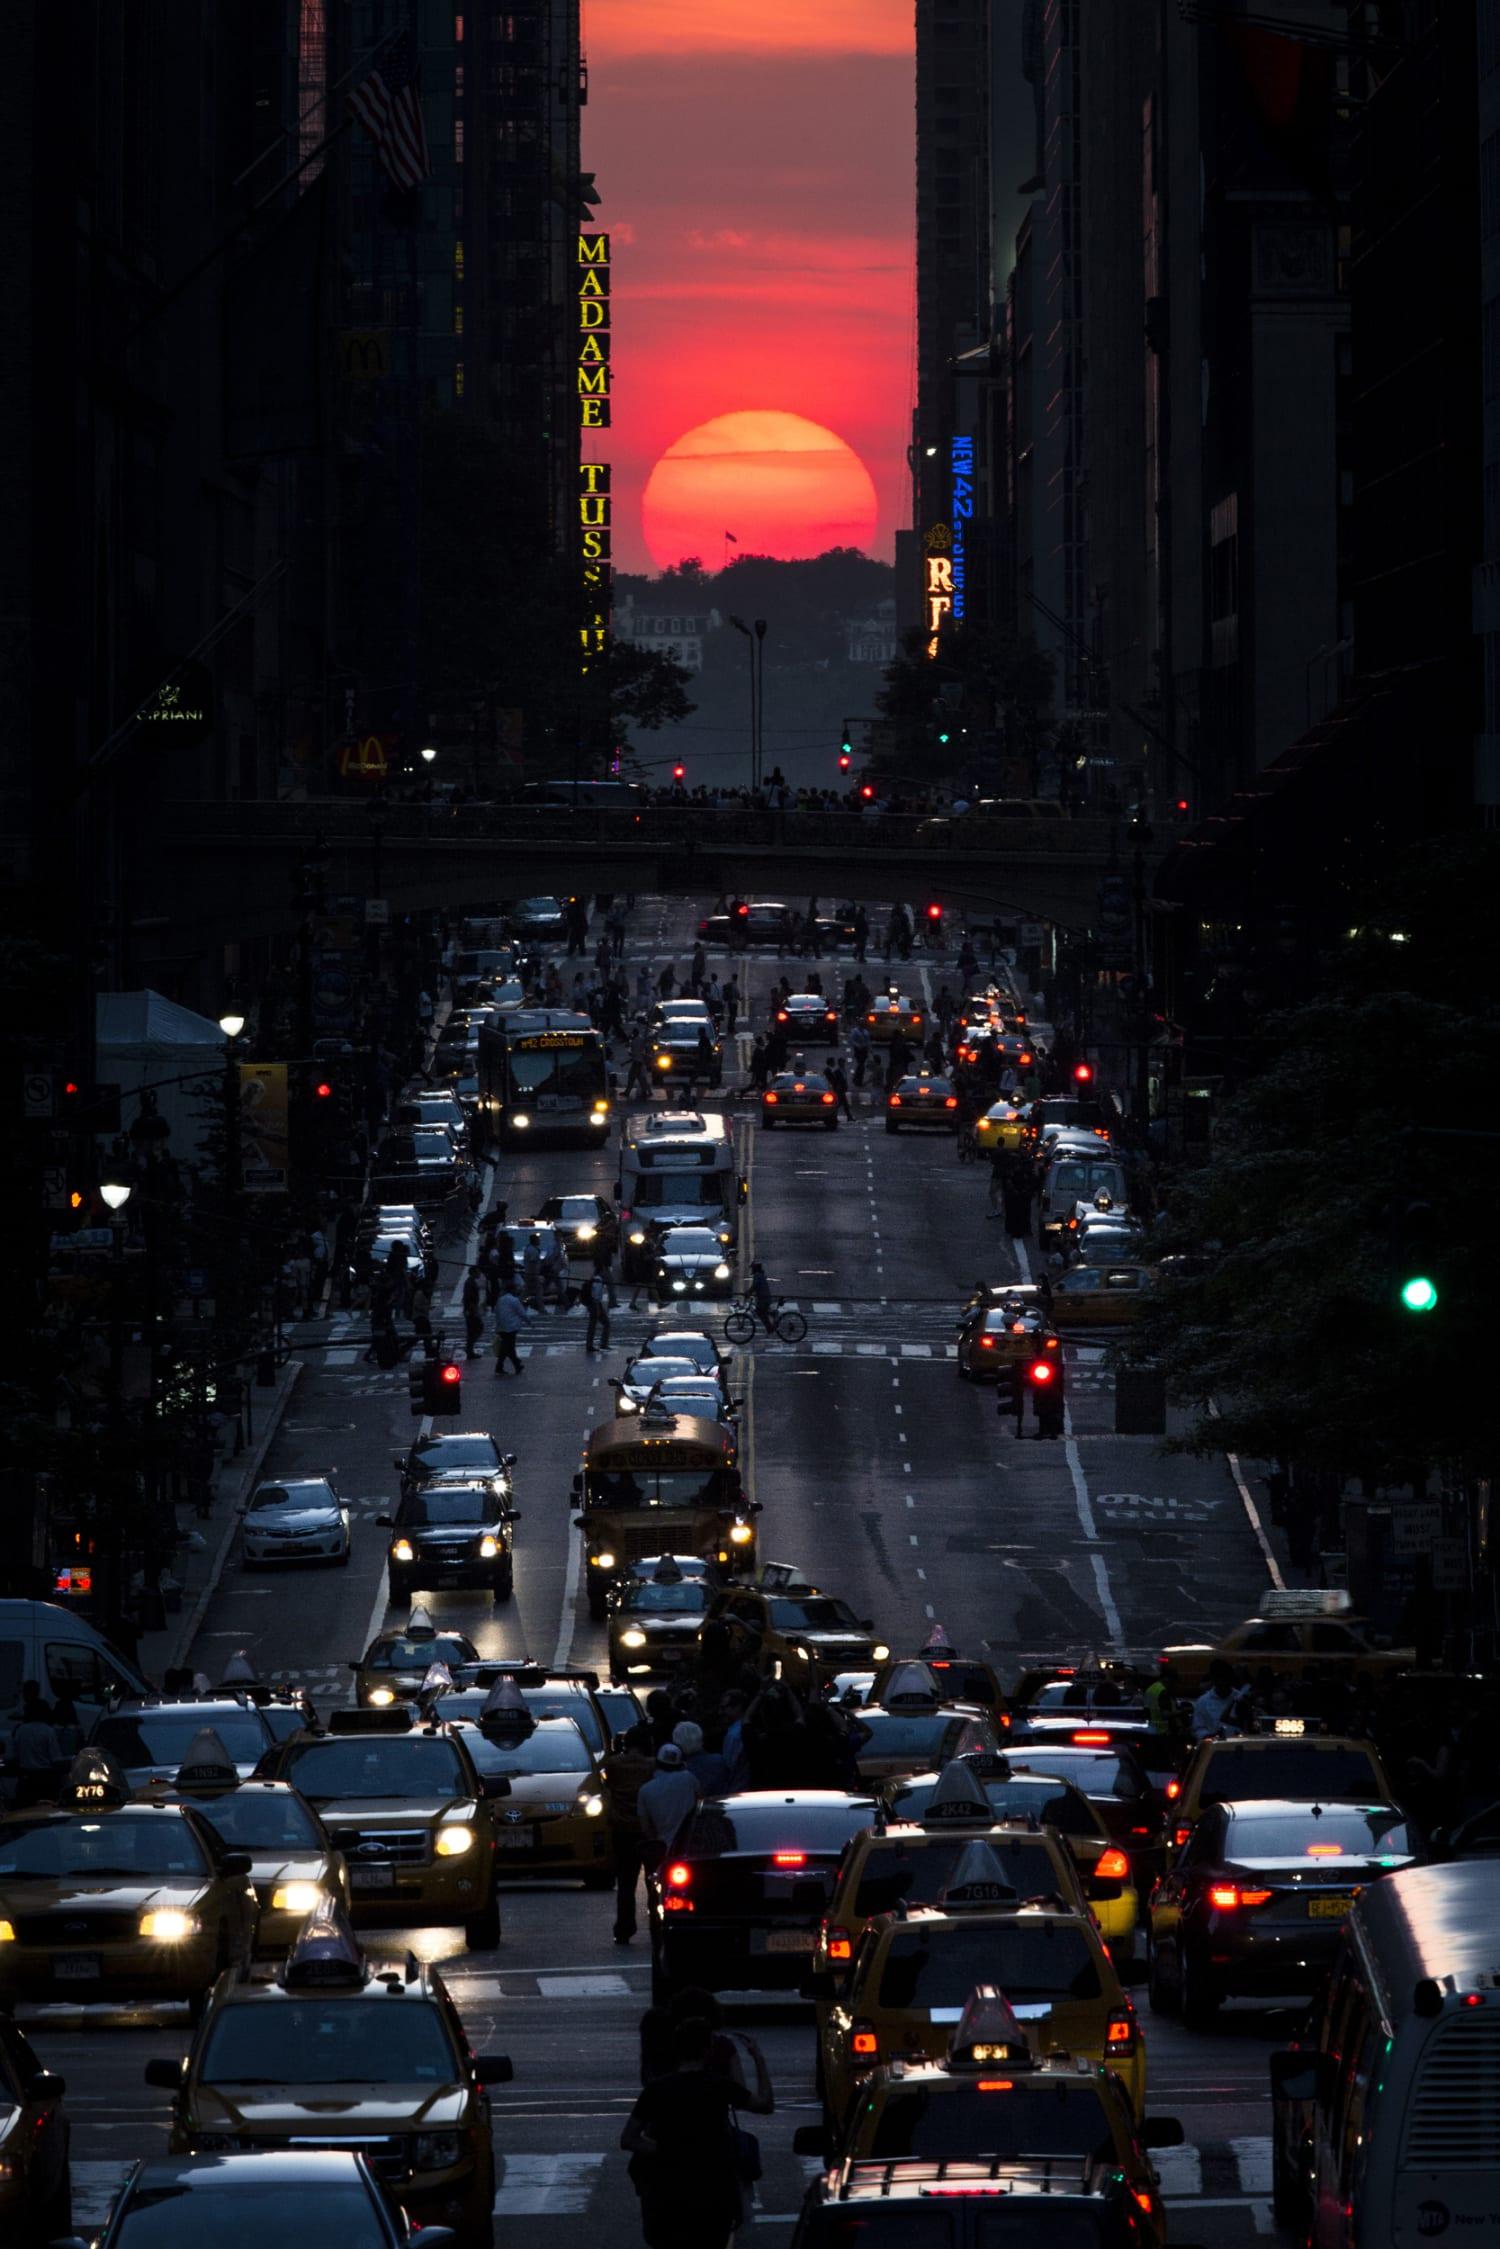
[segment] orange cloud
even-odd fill
[[[911,0],[708,0],[706,5],[690,5],[688,0],[587,0],[584,23],[585,48],[591,60],[649,54],[710,56],[736,53],[804,55],[910,55],[913,38]]]

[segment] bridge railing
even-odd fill
[[[1116,823],[1092,818],[1001,817],[792,808],[775,811],[694,803],[653,805],[634,811],[611,808],[337,799],[178,801],[163,807],[163,835],[178,842],[282,842],[290,848],[369,846],[378,828],[385,849],[406,844],[464,847],[479,841],[516,845],[602,846],[660,852],[806,851],[810,854],[849,849],[906,854],[1107,858],[1119,839]]]

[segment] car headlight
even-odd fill
[[[493,1558],[500,1552],[499,1542],[493,1535],[487,1534],[481,1538],[479,1549],[481,1558]]]
[[[411,1562],[414,1557],[414,1551],[410,1541],[404,1538],[395,1540],[390,1549],[390,1559],[402,1562]]]
[[[589,1818],[601,1817],[605,1808],[604,1797],[597,1792],[579,1795],[578,1808]]]
[[[196,1934],[200,1926],[199,1917],[194,1913],[174,1908],[153,1909],[142,1915],[139,1927],[141,1936],[151,1940],[165,1942],[181,1942]]]
[[[621,1416],[636,1414],[640,1411],[638,1401],[628,1395],[628,1393],[620,1396],[618,1403],[618,1411]]]
[[[743,1522],[737,1522],[730,1527],[729,1538],[732,1545],[742,1546],[752,1543],[754,1535],[753,1525]]]
[[[633,1627],[624,1631],[621,1635],[621,1644],[627,1648],[637,1649],[647,1645],[647,1636],[639,1627]]]
[[[7,1919],[0,1919],[0,1943],[7,1943],[16,1941],[16,1934],[12,1923]]]
[[[672,1056],[668,1053],[664,1053],[657,1056],[657,1067],[662,1070],[669,1070],[672,1065]]]
[[[312,1912],[325,1896],[320,1884],[309,1880],[295,1880],[278,1886],[273,1891],[270,1903],[273,1910],[301,1913]]]
[[[529,1115],[522,1113],[515,1113],[510,1120],[513,1127],[517,1129],[528,1129],[531,1121]]]
[[[602,1550],[591,1558],[593,1565],[607,1570],[612,1569],[616,1566],[616,1556],[612,1550]]]
[[[644,1230],[632,1230],[627,1238],[632,1246],[643,1246],[648,1238]]]
[[[596,1119],[607,1116],[610,1107],[607,1100],[597,1099],[593,1102],[592,1112]]]
[[[890,1657],[890,1649],[886,1644],[877,1642],[872,1647],[871,1653],[873,1660],[877,1663],[884,1663]]]
[[[714,1268],[714,1277],[718,1280],[723,1281],[731,1278],[731,1267],[726,1263],[721,1262]]]
[[[672,1285],[674,1292],[681,1293],[685,1292],[686,1288],[686,1284],[685,1280],[681,1278],[673,1279]]]
[[[581,1242],[589,1242],[596,1238],[597,1228],[591,1224],[586,1224],[578,1227],[575,1231],[575,1239]]]
[[[428,2171],[451,2167],[460,2161],[463,2153],[463,2138],[459,2132],[434,2132],[419,2134],[414,2138],[412,2160],[414,2170]]]
[[[453,1823],[440,1828],[437,1833],[434,1847],[437,1855],[445,1857],[457,1857],[472,1849],[475,1839],[473,1829],[464,1823]]]
[[[386,1708],[391,1706],[396,1698],[392,1689],[384,1687],[376,1687],[368,1691],[367,1700],[370,1705],[377,1708]]]

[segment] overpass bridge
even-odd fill
[[[1086,818],[989,818],[659,805],[636,812],[336,799],[170,803],[155,818],[151,843],[170,895],[161,902],[176,927],[212,944],[219,936],[270,937],[293,929],[303,910],[294,902],[294,869],[304,857],[321,861],[326,896],[385,897],[393,912],[476,908],[502,898],[577,890],[823,900],[940,902],[948,913],[1045,919],[1066,928],[1085,929],[1097,923],[1100,880],[1111,867],[1133,869],[1134,837],[1123,822]],[[1147,879],[1161,853],[1146,847]]]

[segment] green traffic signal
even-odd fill
[[[1437,1287],[1431,1279],[1418,1274],[1404,1282],[1400,1290],[1400,1300],[1404,1309],[1414,1313],[1426,1313],[1436,1308],[1439,1298]]]

